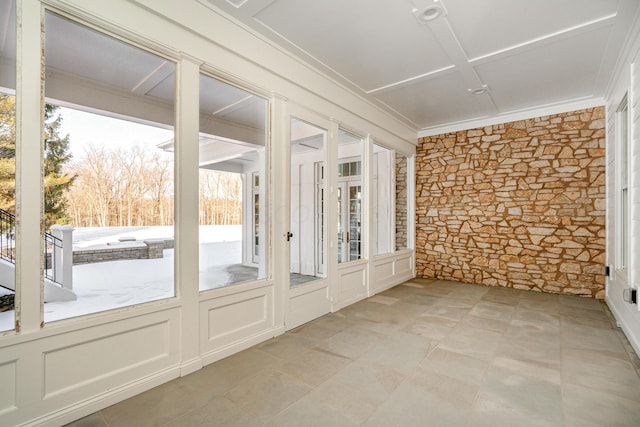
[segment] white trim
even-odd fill
[[[121,386],[94,397],[70,406],[64,408],[58,411],[48,413],[41,417],[32,419],[20,426],[27,426],[39,427],[46,426],[59,426],[69,423],[98,411],[119,402],[151,389],[179,377],[180,371],[179,367],[174,366],[127,384]]]
[[[605,99],[599,98],[576,99],[571,101],[554,104],[550,104],[543,106],[539,106],[529,109],[515,110],[490,117],[486,116],[468,120],[425,128],[418,132],[418,138],[477,128],[537,117],[556,114],[583,109],[596,107],[605,105]]]
[[[640,339],[628,325],[628,323],[624,321],[624,316],[621,315],[617,308],[616,304],[610,298],[606,298],[605,300],[616,321],[617,326],[620,327],[626,337],[634,350],[636,354],[640,355]]]

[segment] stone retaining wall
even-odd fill
[[[174,239],[148,239],[143,241],[128,242],[124,244],[107,245],[97,248],[92,248],[77,250],[73,250],[73,265],[122,260],[143,259],[152,259],[163,258],[163,249],[170,249],[174,247]]]
[[[419,142],[416,158],[416,269],[419,277],[448,279],[487,285],[604,298],[605,225],[605,119],[603,107],[582,110],[423,138]]]

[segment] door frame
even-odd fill
[[[333,227],[333,222],[329,213],[334,207],[334,186],[330,185],[332,148],[336,145],[332,140],[336,134],[337,125],[328,119],[301,107],[287,103],[284,127],[284,148],[286,162],[282,165],[285,171],[283,180],[285,192],[282,196],[286,207],[281,210],[280,222],[287,227],[283,237],[284,250],[282,259],[276,261],[281,264],[279,270],[283,273],[281,279],[284,292],[284,322],[285,330],[290,330],[331,312],[332,298],[329,278],[331,274],[332,256],[337,256],[334,240],[330,231]],[[291,123],[294,118],[326,131],[323,156],[324,168],[325,204],[324,215],[325,225],[323,233],[324,241],[325,276],[304,284],[291,288],[290,283],[291,244],[288,240],[287,232],[291,232],[291,171],[291,162],[292,158],[291,149]],[[313,166],[315,178],[315,164]]]

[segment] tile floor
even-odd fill
[[[276,338],[70,424],[74,426],[305,426],[640,426],[640,363],[615,325],[605,303],[591,299],[416,279],[315,321]]]

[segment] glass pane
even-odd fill
[[[348,238],[349,246],[349,260],[357,260],[361,258],[361,228],[362,210],[361,187],[360,185],[350,184],[349,189],[349,234]]]
[[[338,244],[338,263],[361,259],[362,255],[361,229],[362,221],[361,167],[364,144],[364,139],[340,128],[338,135],[338,179],[339,185]],[[341,199],[348,196],[348,200]]]
[[[628,190],[629,152],[629,128],[628,101],[626,96],[617,111],[619,130],[618,140],[619,148],[619,157],[617,164],[619,171],[619,181],[620,195],[619,206],[620,212],[619,216],[620,222],[619,226],[620,240],[620,257],[619,262],[620,268],[625,268],[629,267],[629,254],[630,250],[629,245],[630,223],[629,209]]]
[[[15,252],[16,248],[15,235],[15,174],[16,166],[15,162],[16,148],[15,92],[16,68],[16,19],[15,2],[10,0],[0,0],[0,34],[5,38],[0,45],[0,268],[0,331],[6,331],[15,329]]]
[[[174,155],[170,148],[173,137],[175,63],[52,13],[45,13],[45,97],[44,187],[45,255],[44,312],[45,322],[168,298],[174,296]]]
[[[396,250],[402,250],[407,248],[407,234],[408,230],[407,215],[407,177],[407,157],[399,153],[396,153],[395,164],[396,175],[395,184],[395,216]]]
[[[266,156],[268,120],[268,100],[209,76],[200,74],[200,116],[199,167],[200,175],[199,240],[199,287],[200,291],[261,279],[267,277],[266,212]]]
[[[378,255],[391,252],[391,238],[392,234],[391,219],[391,170],[392,152],[384,147],[374,144],[373,151],[373,179],[372,188],[374,212],[373,213],[374,225],[373,229],[374,239],[374,243],[373,247],[374,255]]]
[[[291,124],[291,187],[290,191],[291,209],[290,217],[291,221],[290,231],[292,235],[290,239],[290,286],[295,286],[326,276],[326,208],[324,162],[327,131],[292,117]]]
[[[628,198],[628,191],[626,188],[621,191],[621,221],[622,225],[621,236],[621,268],[628,268],[629,256],[629,235],[628,228],[629,218],[628,211],[629,213]]]

